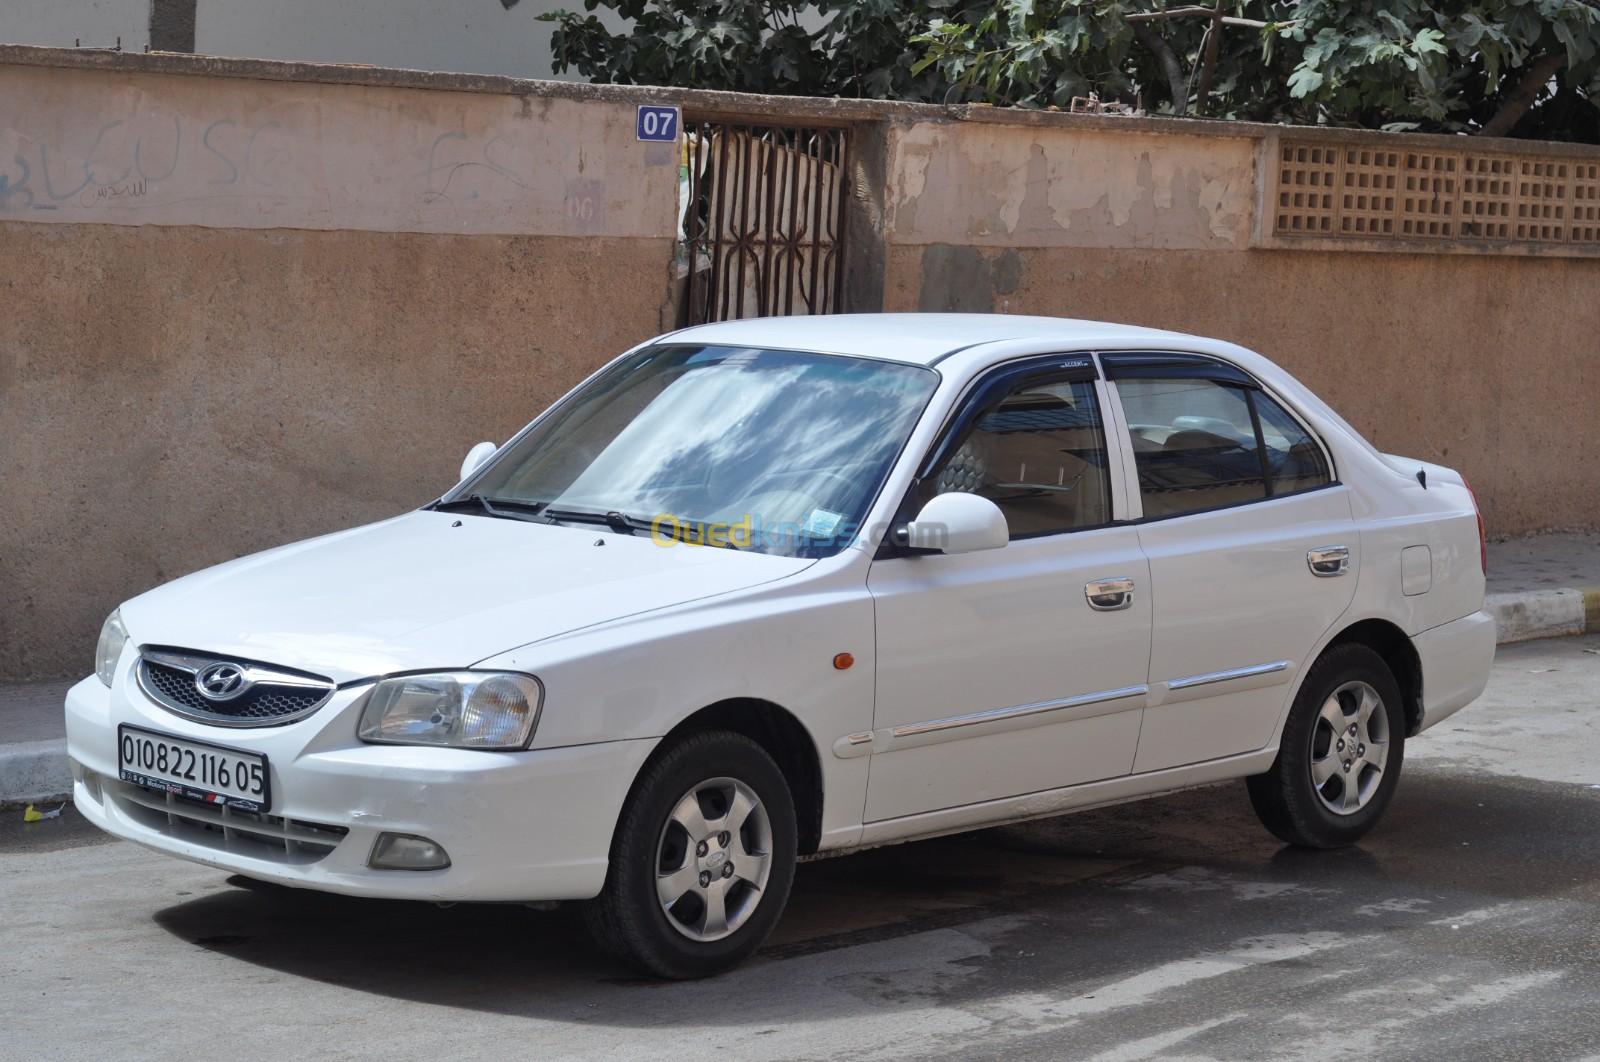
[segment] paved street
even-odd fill
[[[1134,1058],[1584,1058],[1600,1053],[1600,637],[1502,647],[1489,697],[1407,748],[1406,778],[1386,821],[1359,849],[1317,855],[1278,847],[1255,821],[1237,784],[961,838],[890,848],[802,867],[786,923],[758,961],[715,982],[646,984],[591,956],[571,914],[509,907],[449,908],[345,899],[257,887],[104,838],[72,816],[27,827],[11,809],[0,827],[0,982],[6,985],[0,1056],[17,1059],[466,1057],[665,1059]]]

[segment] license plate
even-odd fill
[[[124,724],[118,729],[118,763],[120,779],[140,786],[206,803],[257,812],[266,812],[270,807],[270,782],[266,756],[172,736]]]

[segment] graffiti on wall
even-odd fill
[[[269,190],[274,186],[272,134],[282,128],[275,120],[244,127],[233,118],[216,119],[200,125],[171,115],[137,121],[112,120],[101,123],[82,145],[64,149],[45,140],[22,142],[12,153],[9,167],[0,169],[0,212],[53,211],[68,205],[87,207],[144,198],[155,188],[178,177],[180,167],[198,168],[200,183],[218,188],[218,195],[242,182]],[[200,151],[185,152],[185,138],[197,142]],[[259,146],[264,137],[267,141],[265,151]]]

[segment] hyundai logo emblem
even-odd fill
[[[196,689],[210,701],[224,701],[233,699],[243,693],[249,685],[241,667],[231,663],[214,663],[197,672],[194,682]]]

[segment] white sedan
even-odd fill
[[[751,955],[780,919],[799,858],[1038,817],[1225,779],[1245,779],[1262,822],[1286,843],[1347,846],[1372,828],[1395,793],[1406,740],[1470,703],[1486,685],[1495,629],[1484,611],[1483,528],[1470,490],[1456,471],[1378,452],[1326,405],[1268,359],[1221,341],[1120,325],[1015,316],[873,315],[750,320],[690,328],[650,341],[606,365],[505,444],[474,447],[454,488],[422,510],[205,569],[127,601],[105,621],[95,671],[67,694],[66,712],[77,808],[105,830],[163,852],[262,880],[341,893],[435,901],[582,901],[599,942],[644,970],[665,977],[706,976]]]

